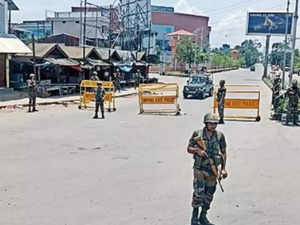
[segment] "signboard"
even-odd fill
[[[272,12],[248,12],[247,21],[247,29],[246,34],[249,35],[264,35],[264,36],[268,34],[273,35],[285,35],[286,27],[286,21],[288,21],[288,25],[287,34],[291,34],[293,15],[292,13]]]
[[[174,104],[177,97],[175,96],[142,96],[141,99],[141,104]]]

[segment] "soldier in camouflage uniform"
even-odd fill
[[[29,79],[27,81],[28,92],[29,104],[28,112],[35,112],[39,110],[36,110],[36,105],[37,89],[37,85],[35,77],[35,74],[31,73],[29,76]]]
[[[289,100],[288,103],[288,111],[287,115],[286,124],[288,124],[291,118],[294,124],[294,125],[298,125],[298,104],[300,95],[300,91],[299,89],[297,80],[293,80],[292,82],[292,86],[289,88],[288,89],[285,95],[287,96]]]
[[[213,196],[216,190],[217,180],[218,179],[227,177],[227,173],[225,168],[226,162],[226,145],[225,136],[220,132],[216,130],[218,119],[215,115],[209,113],[204,116],[204,121],[205,125],[204,129],[194,131],[192,136],[189,141],[187,152],[194,155],[194,178],[193,185],[194,189],[192,203],[193,210],[191,222],[191,225],[212,225],[207,218],[207,212],[210,208],[211,203],[213,199]],[[213,163],[217,169],[220,165],[221,167],[220,173],[217,171],[219,177],[216,176],[212,168]],[[200,146],[198,142],[197,143],[197,138],[201,138],[203,140],[204,146]],[[199,211],[199,207],[202,208],[199,219],[198,217]]]
[[[272,95],[272,104],[274,111],[278,106],[278,98],[280,93],[281,85],[281,81],[280,74],[276,74],[274,81],[273,79]]]
[[[219,81],[220,87],[217,92],[216,98],[217,98],[218,106],[218,110],[220,121],[219,119],[219,124],[224,124],[224,107],[226,92],[225,84],[225,80],[221,80],[220,83]]]
[[[102,87],[102,83],[99,81],[98,80],[97,85],[98,87],[96,91],[95,98],[95,116],[92,118],[97,119],[98,119],[99,105],[101,109],[102,119],[104,119],[104,103],[105,91]]]

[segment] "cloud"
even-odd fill
[[[196,6],[195,6],[197,2],[196,2],[193,0],[179,0],[174,7],[176,12],[178,12],[190,14],[199,15],[203,15],[202,11]]]

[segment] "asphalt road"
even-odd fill
[[[202,120],[205,113],[212,110],[212,97],[203,100],[181,99],[182,116],[138,115],[138,105],[137,96],[118,99],[118,111],[113,113],[106,113],[106,120],[92,120],[93,110],[81,111],[74,105],[64,106],[43,106],[38,113],[29,114],[22,110],[14,112],[1,112],[0,117],[0,138],[1,142],[0,161],[0,225],[117,225],[121,224],[140,225],[178,225],[189,224],[191,213],[192,181],[192,156],[186,152],[187,142],[193,131],[203,126]],[[215,224],[226,225],[263,225],[267,224],[286,225],[299,223],[299,207],[300,197],[298,193],[300,186],[299,128],[284,126],[268,119],[271,97],[271,93],[260,80],[262,68],[258,65],[255,73],[245,70],[226,72],[215,75],[216,82],[225,77],[227,84],[253,84],[260,85],[261,95],[261,122],[227,121],[225,125],[219,125],[218,129],[224,132],[228,143],[228,179],[223,181],[225,193],[217,190],[209,217]],[[187,82],[185,78],[163,77],[162,81],[177,82],[182,86]]]

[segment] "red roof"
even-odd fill
[[[182,29],[177,31],[167,34],[169,35],[167,36],[194,36],[196,35],[192,33],[184,30]]]

